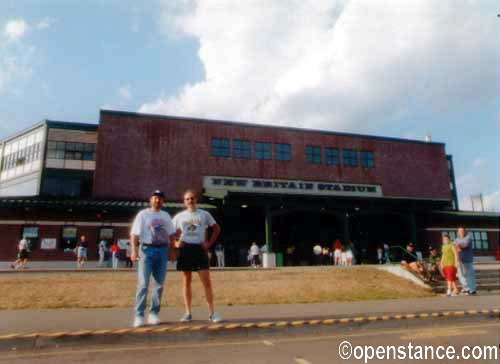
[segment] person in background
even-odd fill
[[[77,257],[77,267],[78,269],[83,268],[85,262],[87,258],[88,248],[88,244],[86,240],[86,236],[82,235],[79,242],[78,242],[76,247],[75,250]]]
[[[421,262],[419,262],[416,253],[414,244],[410,242],[407,245],[406,250],[403,254],[400,264],[404,267],[411,272],[416,273],[422,280],[426,281],[429,279],[425,269]]]
[[[225,267],[225,265],[224,246],[220,242],[215,245],[215,252],[217,260],[217,266],[221,268]]]
[[[430,280],[433,281],[437,281],[439,277],[443,274],[440,268],[440,259],[441,259],[438,253],[436,248],[429,246],[429,256],[427,260],[427,271],[429,272]],[[448,239],[449,241],[449,237],[448,235]]]
[[[353,262],[353,254],[352,250],[351,245],[348,245],[345,252],[346,256],[346,265],[348,266],[352,266]]]
[[[462,286],[462,290],[461,294],[468,295],[476,295],[476,285],[475,272],[473,262],[473,250],[472,239],[464,227],[459,227],[457,230],[457,237],[454,242],[454,243],[457,248],[459,255],[458,278]]]
[[[341,256],[343,247],[341,241],[338,239],[337,238],[334,242],[333,246],[334,252],[334,260],[335,260],[334,264],[336,265],[340,265],[341,263]]]
[[[384,243],[383,246],[384,254],[385,264],[389,264],[390,262],[389,254],[390,248],[388,244],[386,243]]]
[[[443,243],[442,248],[442,257],[440,261],[440,268],[447,283],[447,296],[458,296],[458,289],[456,284],[457,266],[459,263],[458,254],[456,246],[452,244],[448,234],[444,234],[442,238]]]
[[[126,267],[129,268],[133,268],[133,261],[131,259],[131,247],[130,242],[127,242],[126,249]]]
[[[14,269],[18,269],[20,268],[25,269],[29,258],[29,243],[27,239],[23,237],[20,241],[18,245],[18,252],[17,259],[11,264],[11,268]]]
[[[250,248],[251,263],[252,267],[257,268],[259,265],[259,261],[260,249],[256,242],[253,242]]]
[[[99,267],[103,267],[104,265],[105,257],[107,248],[107,244],[105,240],[101,240],[99,243],[98,248],[99,261],[98,265]]]
[[[320,265],[321,263],[322,252],[322,248],[321,245],[317,244],[313,247],[314,265]]]
[[[119,254],[120,249],[116,240],[111,247],[112,261],[112,265],[113,269],[117,269],[118,268],[119,258],[118,254]]]
[[[329,254],[329,250],[328,247],[324,246],[322,249],[322,264],[324,265],[328,265]]]
[[[383,250],[382,246],[378,246],[377,249],[377,260],[378,264],[383,264]]]

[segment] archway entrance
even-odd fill
[[[316,243],[331,250],[333,241],[338,238],[342,240],[344,236],[344,231],[343,224],[336,213],[318,210],[293,210],[274,213],[272,224],[273,251],[284,256],[284,265],[310,265],[314,264],[313,248]]]

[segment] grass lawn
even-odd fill
[[[398,298],[413,298],[433,296],[432,292],[417,286],[408,281],[370,267],[322,268],[302,268],[297,267],[276,270],[212,271],[212,278],[217,305],[235,305],[301,303],[308,303]],[[0,276],[0,309],[82,308],[115,307],[133,307],[136,283],[136,272],[98,273],[79,273],[47,273],[7,274]],[[167,306],[182,306],[181,275],[177,272],[168,272],[163,301]],[[204,305],[204,296],[198,277],[193,275],[193,305]]]

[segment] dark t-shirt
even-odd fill
[[[86,242],[78,242],[77,247],[88,248],[88,243]]]
[[[417,261],[416,254],[405,251],[402,256],[401,260],[403,261],[403,260],[407,262],[408,264]]]

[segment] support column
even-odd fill
[[[273,251],[272,242],[272,220],[271,209],[269,205],[266,205],[265,212],[265,234],[267,249],[268,253]]]
[[[348,213],[345,213],[344,216],[343,221],[344,219],[344,246],[346,246],[350,241],[350,232],[349,217],[350,217]]]

